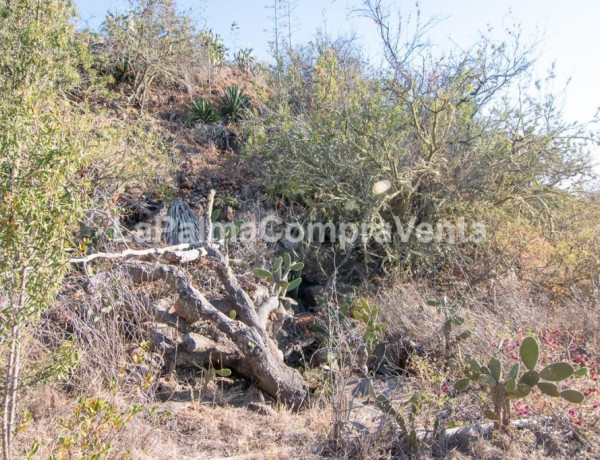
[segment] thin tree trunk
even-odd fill
[[[10,460],[11,442],[10,412],[11,406],[11,393],[15,356],[15,346],[16,342],[15,335],[15,328],[13,327],[11,331],[11,344],[9,352],[5,383],[4,388],[2,422],[2,433],[3,455],[3,460]]]
[[[16,304],[12,304],[12,324],[10,336],[10,347],[6,375],[6,381],[4,385],[2,425],[3,460],[10,460],[11,456],[11,452],[12,436],[14,427],[18,386],[20,369],[20,335],[19,312],[22,308],[25,300],[25,295],[26,279],[28,267],[24,267],[21,271],[21,283],[18,300]]]

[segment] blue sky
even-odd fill
[[[476,40],[479,32],[490,28],[493,35],[501,38],[505,28],[514,22],[520,24],[525,37],[541,39],[537,69],[540,76],[556,61],[557,90],[561,90],[569,77],[571,81],[565,101],[564,117],[571,121],[589,121],[600,106],[600,53],[596,50],[600,43],[600,0],[420,0],[422,18],[435,16],[441,19],[430,35],[431,40],[441,49],[453,42],[466,48]],[[180,0],[176,3],[202,25],[206,25],[222,35],[228,47],[251,47],[260,58],[268,58],[267,43],[271,38],[271,10],[265,8],[274,0]],[[366,19],[348,13],[360,4],[360,0],[297,0],[295,14],[296,29],[294,40],[299,43],[309,41],[319,27],[334,35],[355,32],[370,56],[376,56],[379,48],[374,29]],[[75,0],[83,22],[95,28],[102,20],[107,11],[126,11],[127,0]],[[413,1],[390,0],[390,4],[399,5],[407,14],[415,11]],[[230,31],[233,21],[239,26],[235,35]]]

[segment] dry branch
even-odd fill
[[[112,253],[104,252],[94,253],[82,258],[73,258],[68,261],[73,264],[82,263],[87,263],[98,258],[109,259],[124,259],[130,257],[149,255],[156,255],[173,254],[183,262],[190,262],[202,256],[206,256],[207,252],[204,248],[200,247],[196,244],[183,243],[178,245],[161,248],[151,248],[142,250],[128,249],[121,252]]]
[[[438,433],[438,437],[446,441],[452,441],[458,438],[468,436],[472,436],[476,437],[488,435],[494,431],[494,423],[485,423],[483,424],[466,426],[443,430]],[[533,417],[531,418],[513,420],[510,422],[510,426],[520,429],[531,429],[547,423],[551,421],[551,417]],[[417,430],[417,436],[420,441],[426,438],[429,433],[424,430]]]

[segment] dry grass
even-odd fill
[[[128,450],[133,458],[219,458],[278,459],[356,458],[360,459],[419,458],[594,458],[600,439],[597,427],[598,413],[593,404],[599,393],[593,393],[572,415],[570,404],[534,395],[528,399],[528,416],[551,415],[552,421],[535,429],[519,430],[489,438],[466,438],[449,441],[427,439],[413,452],[392,418],[376,409],[366,395],[354,392],[365,381],[350,372],[362,329],[345,329],[339,324],[328,325],[336,332],[329,344],[345,365],[338,374],[319,369],[307,373],[316,389],[308,407],[295,414],[272,403],[256,388],[239,379],[218,379],[204,387],[197,370],[170,370],[164,367],[164,356],[144,345],[155,322],[148,310],[149,303],[170,295],[160,283],[136,287],[119,274],[106,278],[97,291],[85,292],[82,288],[85,278],[71,277],[29,347],[29,359],[38,359],[69,339],[77,342],[82,360],[65,381],[38,385],[28,390],[21,404],[33,417],[16,439],[19,451],[27,448],[36,438],[40,443],[40,458],[46,458],[57,449],[57,438],[66,432],[60,422],[73,416],[79,397],[102,397],[123,412],[133,403],[142,403],[144,410],[111,437],[111,458],[121,458]],[[474,389],[457,395],[450,388],[457,377],[446,370],[440,357],[443,349],[442,318],[425,301],[439,297],[435,290],[424,284],[413,282],[375,291],[369,301],[382,307],[380,319],[390,325],[385,340],[392,341],[407,336],[430,353],[411,357],[408,374],[374,378],[376,391],[389,396],[410,421],[411,405],[403,405],[415,394],[421,398],[414,415],[413,427],[431,429],[437,420],[441,428],[482,423],[482,394]],[[484,358],[496,353],[508,366],[513,348],[524,334],[540,331],[557,343],[542,342],[542,350],[560,359],[574,358],[573,344],[577,342],[590,358],[598,357],[598,319],[589,303],[573,303],[552,311],[528,284],[511,275],[463,292],[455,291],[452,300],[462,300],[465,325],[473,334],[460,349]],[[200,287],[214,296],[220,295],[209,263],[189,268]],[[272,254],[272,248],[231,247],[234,256],[257,261]],[[573,383],[582,391],[598,383],[585,379]],[[256,412],[256,403],[275,408],[267,416]],[[254,278],[241,276],[242,284],[253,285]],[[248,204],[245,213],[257,215],[257,209]],[[558,326],[561,330],[554,335],[549,332]]]
[[[327,432],[329,418],[327,412],[322,410],[309,410],[300,414],[294,414],[282,408],[269,415],[259,414],[246,407],[195,401],[183,403],[166,402],[150,405],[110,438],[111,450],[110,458],[122,458],[126,452],[130,452],[131,458],[148,459],[189,459],[230,457],[288,459],[306,459],[321,458],[320,451],[324,449],[322,442]],[[40,443],[38,458],[47,458],[58,449],[58,437],[72,432],[61,427],[62,422],[73,418],[77,404],[73,395],[65,396],[64,391],[53,386],[41,386],[24,397],[25,407],[33,416],[25,431],[16,438],[16,451],[27,449],[35,439]],[[104,398],[125,412],[131,399],[129,395],[120,392],[116,394],[103,394]],[[103,396],[97,393],[95,397]]]

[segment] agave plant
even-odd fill
[[[465,360],[467,377],[457,381],[454,386],[457,391],[464,391],[472,381],[477,382],[489,388],[493,409],[485,408],[484,415],[493,420],[496,428],[504,429],[510,424],[511,414],[511,400],[526,397],[535,386],[543,393],[552,397],[561,397],[570,402],[578,404],[584,400],[584,396],[581,392],[571,389],[565,389],[560,391],[554,382],[560,382],[572,376],[582,376],[587,374],[588,370],[585,366],[576,370],[569,364],[565,362],[558,362],[550,364],[539,371],[535,370],[539,356],[539,345],[536,339],[528,336],[522,343],[520,349],[520,358],[526,370],[520,377],[521,364],[517,363],[512,366],[507,374],[503,377],[502,364],[496,357],[491,358],[487,366],[482,366],[474,357],[467,355]]]
[[[129,60],[124,58],[117,62],[114,66],[112,74],[116,82],[132,82],[134,77],[133,71],[130,64]]]
[[[191,122],[196,122],[200,121],[204,123],[213,123],[218,121],[219,117],[208,100],[204,98],[196,100],[190,105],[191,112],[190,117]]]
[[[221,114],[226,117],[229,122],[236,122],[242,119],[246,110],[249,108],[250,99],[238,85],[230,85],[225,91],[224,95],[221,99]]]

